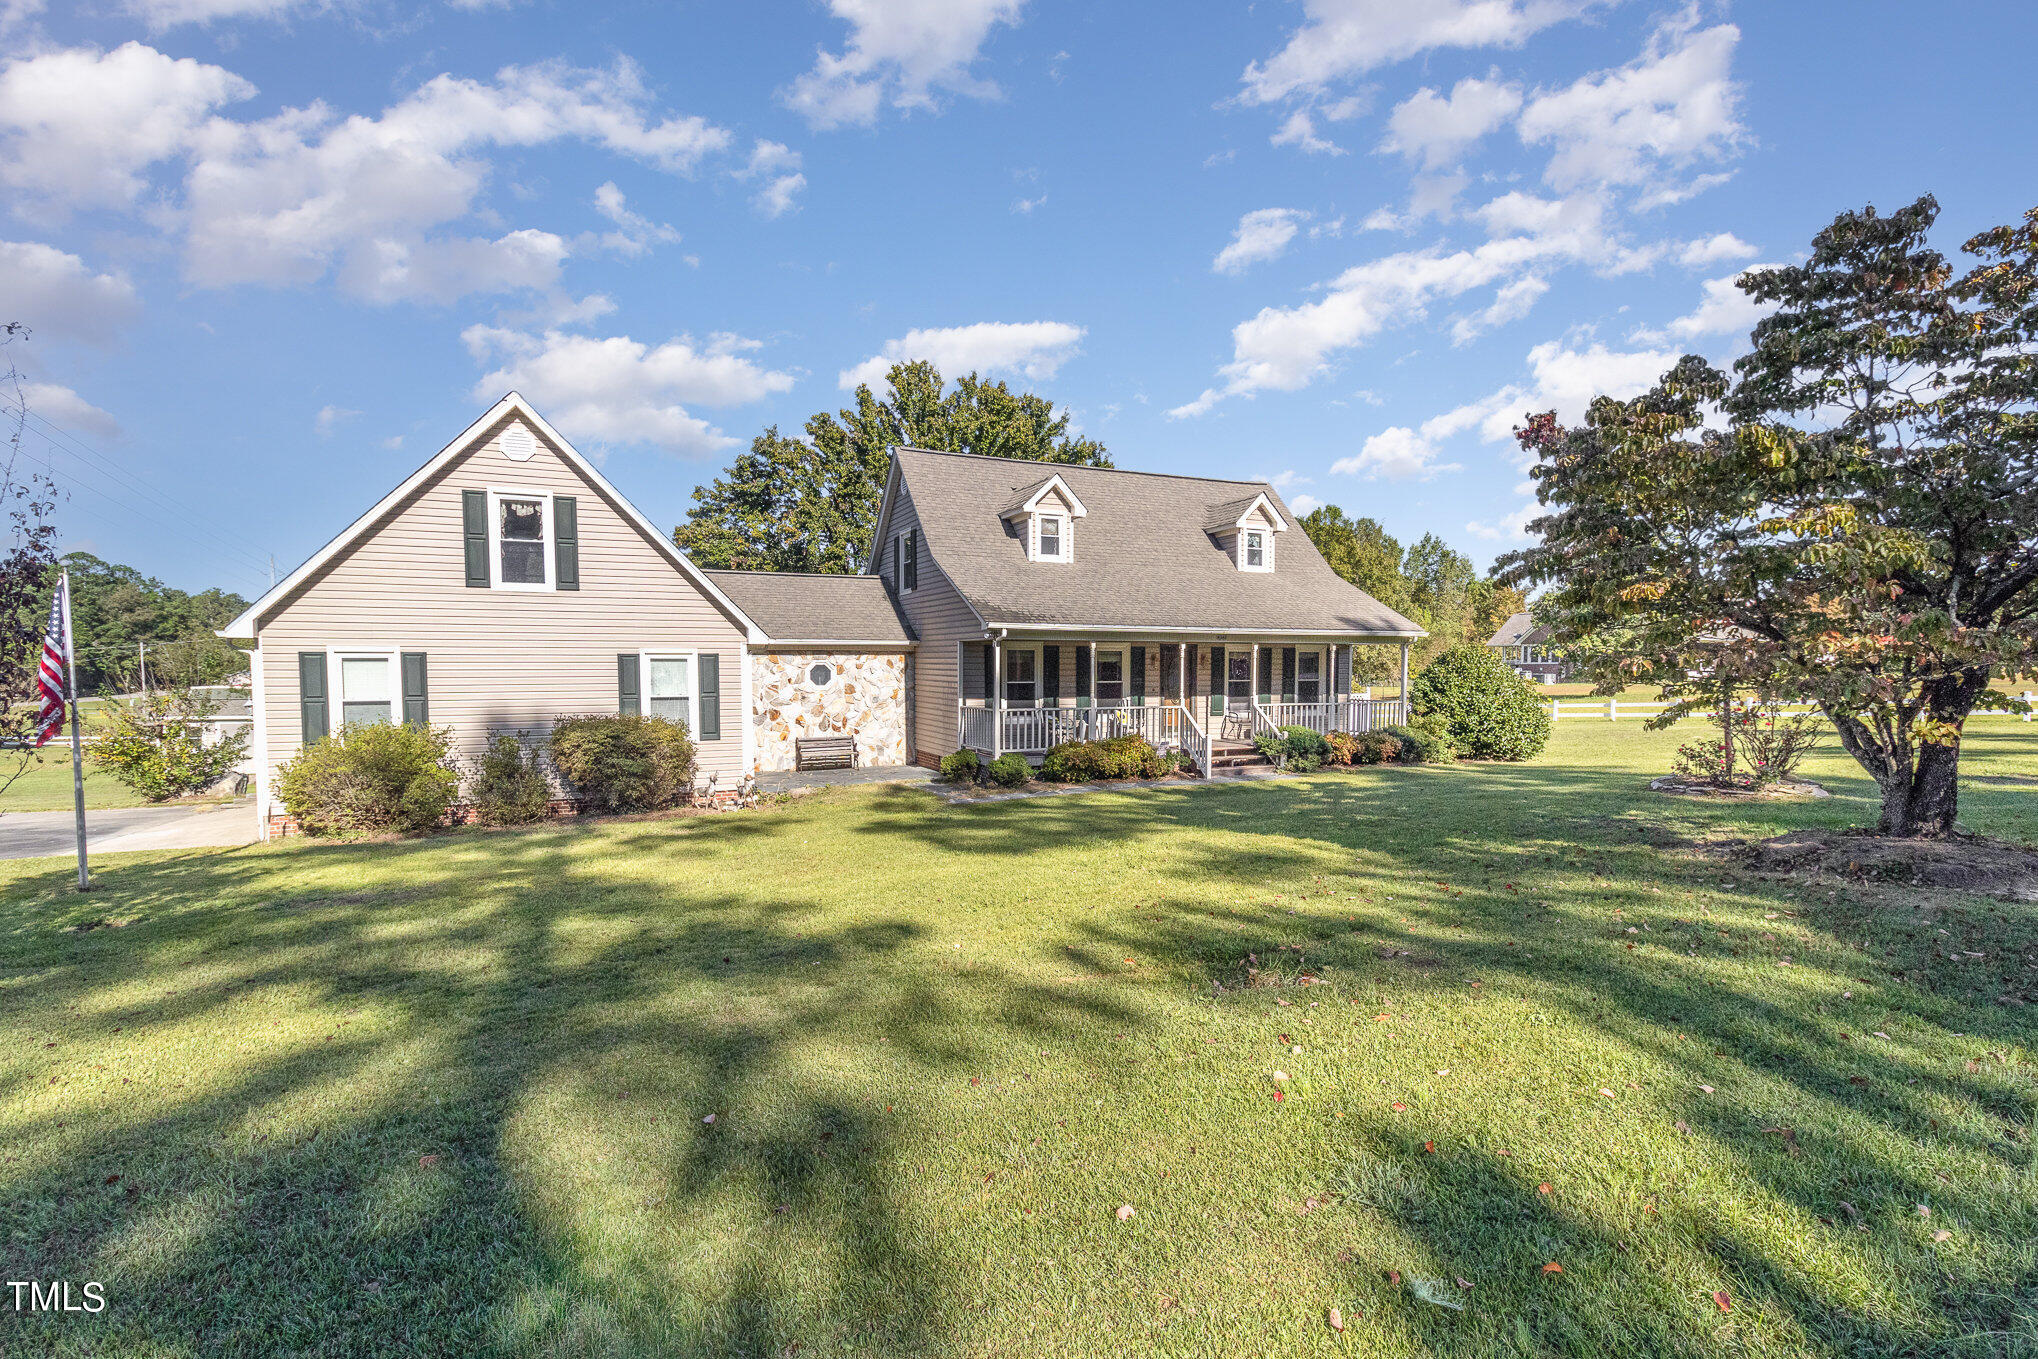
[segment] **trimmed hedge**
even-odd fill
[[[517,735],[501,733],[492,738],[479,761],[467,796],[476,820],[485,825],[498,826],[530,823],[547,817],[553,793],[535,752]]]
[[[992,761],[984,771],[990,782],[1006,788],[1017,788],[1030,780],[1032,771],[1024,756],[1014,753],[1008,753]]]
[[[1412,687],[1413,707],[1418,714],[1443,718],[1450,742],[1458,753],[1485,758],[1522,761],[1539,753],[1549,738],[1551,723],[1547,707],[1527,683],[1487,647],[1468,642],[1449,649],[1420,673]]]
[[[378,723],[351,725],[306,747],[278,768],[277,795],[302,830],[313,836],[335,836],[393,832],[417,834],[438,824],[445,816],[458,792],[459,776],[451,754],[451,728]]]
[[[663,809],[681,804],[691,795],[695,768],[695,750],[684,725],[642,714],[603,714],[568,718],[555,725],[548,745],[553,766],[572,787],[586,809],[612,813]]]
[[[940,763],[940,773],[943,779],[951,783],[964,784],[973,783],[977,780],[981,764],[979,757],[974,750],[963,748],[943,757]]]
[[[1040,771],[1041,779],[1057,782],[1085,782],[1111,779],[1160,778],[1171,766],[1144,737],[1125,736],[1093,741],[1072,741],[1057,745],[1047,753]]]

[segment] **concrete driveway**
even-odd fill
[[[257,840],[259,828],[252,799],[222,807],[151,807],[87,811],[88,851],[93,855],[110,852],[241,845]],[[75,855],[74,811],[10,812],[0,815],[0,859],[9,859]]]

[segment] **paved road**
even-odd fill
[[[259,831],[252,800],[221,807],[151,807],[87,811],[88,849],[94,855],[107,852],[239,845],[256,841]],[[73,811],[52,812],[10,812],[0,815],[0,859],[75,855]]]

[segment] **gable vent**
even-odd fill
[[[528,428],[520,424],[513,424],[504,431],[499,440],[500,449],[505,457],[516,462],[525,462],[532,458],[536,450],[535,438]]]

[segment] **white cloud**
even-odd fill
[[[968,373],[1018,372],[1031,379],[1051,379],[1063,363],[1076,354],[1087,329],[1067,323],[1043,321],[1028,323],[983,322],[960,327],[916,329],[886,343],[881,352],[840,373],[839,386],[846,391],[860,384],[882,382],[893,363],[917,360],[931,361],[945,377],[953,378]]]
[[[614,223],[616,230],[603,234],[601,245],[627,257],[636,258],[648,253],[655,244],[676,244],[682,239],[680,233],[668,224],[656,223],[629,208],[624,194],[612,180],[599,185],[593,198],[597,211]]]
[[[1318,135],[1310,113],[1305,110],[1297,110],[1270,136],[1270,143],[1275,146],[1294,145],[1305,153],[1339,155],[1345,154],[1344,149],[1329,140]]]
[[[22,384],[21,395],[28,409],[46,421],[72,432],[104,439],[116,439],[123,434],[118,420],[108,412],[86,401],[69,387],[47,381],[29,381]]]
[[[1388,428],[1368,438],[1357,455],[1339,459],[1329,469],[1333,475],[1354,474],[1400,480],[1415,478],[1426,479],[1440,472],[1459,470],[1457,464],[1441,464],[1436,461],[1439,451],[1434,440],[1410,428],[1397,426]]]
[[[344,289],[383,303],[406,297],[446,300],[471,293],[549,287],[569,250],[562,238],[538,230],[512,231],[494,239],[434,236],[436,231],[476,213],[491,167],[483,151],[577,139],[677,174],[728,144],[729,133],[693,116],[655,117],[638,68],[625,60],[603,70],[554,64],[504,68],[488,83],[441,74],[377,117],[340,117],[322,105],[290,110],[250,125],[216,120],[197,139],[186,192],[186,273],[199,285],[310,283],[336,270]]]
[[[1312,479],[1293,470],[1289,469],[1261,479],[1278,490],[1285,491],[1295,486],[1311,484]]]
[[[1216,272],[1237,274],[1255,263],[1276,258],[1284,252],[1309,214],[1300,210],[1283,208],[1267,208],[1247,212],[1240,218],[1231,241],[1214,258],[1212,266]]]
[[[109,344],[139,314],[140,304],[133,285],[123,274],[94,273],[79,257],[41,243],[0,241],[0,320],[24,322],[34,335],[47,339],[72,339],[99,345]]]
[[[76,208],[125,207],[147,189],[146,169],[160,161],[183,154],[217,107],[252,97],[256,87],[229,71],[188,58],[174,59],[136,41],[109,52],[88,48],[49,51],[7,63],[0,71],[0,181],[21,195],[28,208],[57,218]]]
[[[1274,57],[1248,65],[1242,77],[1242,100],[1259,105],[1322,92],[1328,85],[1436,48],[1516,47],[1538,30],[1594,9],[1596,0],[1303,0],[1307,21]]]
[[[1013,213],[1021,215],[1030,215],[1045,204],[1048,200],[1047,194],[1043,193],[1036,198],[1028,198],[1022,197],[1014,200],[1011,209]]]
[[[1750,259],[1758,253],[1757,248],[1731,233],[1720,233],[1708,238],[1696,239],[1686,243],[1678,253],[1678,262],[1686,268],[1701,268],[1708,265],[1730,260]]]
[[[1287,497],[1289,506],[1297,516],[1303,516],[1322,506],[1325,502],[1316,496],[1306,493],[1300,493]]]
[[[1637,342],[1658,344],[1669,338],[1689,342],[1712,336],[1745,337],[1759,320],[1773,309],[1774,304],[1758,302],[1737,286],[1738,273],[1708,280],[1702,284],[1700,303],[1693,311],[1671,321],[1661,330],[1638,328],[1632,336]],[[1757,265],[1751,268],[1772,267]]]
[[[802,155],[782,143],[758,138],[746,166],[734,173],[738,179],[757,179],[763,181],[751,201],[753,206],[767,218],[776,218],[794,209],[798,194],[806,187],[807,179],[801,171]]]
[[[997,95],[997,86],[970,73],[994,26],[1017,24],[1024,0],[828,0],[832,12],[851,26],[848,45],[841,54],[820,50],[813,68],[784,91],[784,100],[817,128],[872,124],[886,104],[905,110],[935,110],[937,90],[984,98]]]
[[[360,411],[341,407],[334,404],[327,404],[320,408],[314,419],[315,432],[322,438],[329,437],[340,424],[361,414]]]
[[[1670,175],[1704,161],[1717,161],[1733,155],[1746,136],[1738,117],[1738,91],[1729,74],[1740,30],[1730,24],[1695,30],[1682,20],[1657,29],[1640,58],[1621,68],[1583,77],[1564,89],[1539,93],[1522,109],[1517,126],[1524,144],[1550,144],[1554,149],[1543,178],[1560,192],[1587,185],[1640,185],[1654,190],[1656,202],[1671,201],[1685,189],[1668,187]]]
[[[1559,340],[1534,346],[1528,353],[1529,381],[1506,385],[1485,398],[1458,407],[1426,421],[1421,428],[1424,435],[1435,441],[1472,430],[1486,443],[1512,443],[1514,426],[1531,412],[1554,409],[1561,424],[1580,422],[1593,399],[1602,395],[1627,400],[1651,387],[1681,357],[1673,350],[1611,350],[1596,342],[1581,350]]]
[[[494,400],[510,389],[522,392],[570,436],[606,443],[651,445],[687,456],[708,456],[740,442],[685,409],[686,405],[723,406],[748,403],[793,387],[793,375],[763,368],[747,357],[760,342],[720,333],[699,344],[684,335],[653,347],[625,336],[596,338],[549,330],[540,335],[476,325],[461,334],[477,361],[498,363],[473,388],[476,400]]]
[[[1495,522],[1468,521],[1465,526],[1466,531],[1478,537],[1492,541],[1506,542],[1525,541],[1530,537],[1525,527],[1528,521],[1539,516],[1541,509],[1539,503],[1532,502],[1518,508]]]
[[[154,32],[186,23],[206,24],[217,20],[255,18],[274,19],[283,17],[295,11],[312,7],[313,0],[127,0],[122,7],[126,13],[140,19]]]
[[[1500,287],[1490,305],[1476,316],[1461,318],[1452,325],[1453,344],[1463,345],[1492,328],[1526,316],[1536,303],[1549,289],[1549,284],[1536,275],[1524,275]]]
[[[1427,86],[1392,110],[1380,150],[1398,153],[1433,170],[1454,162],[1465,149],[1503,124],[1521,108],[1522,96],[1519,88],[1495,79],[1461,79],[1447,98]]]

